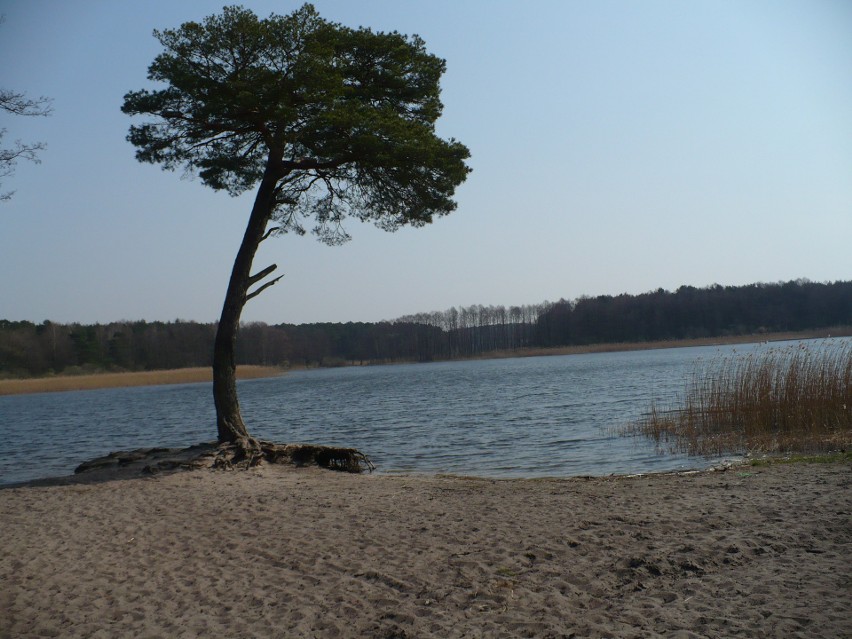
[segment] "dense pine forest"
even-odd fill
[[[239,364],[330,366],[351,363],[378,363],[437,360],[474,357],[498,351],[548,347],[720,337],[852,326],[852,280],[821,284],[802,280],[784,283],[698,288],[683,286],[672,292],[662,290],[636,295],[601,296],[523,306],[472,306],[402,317],[396,320],[373,323],[322,323],[301,325],[250,323],[242,325],[238,342]],[[0,377],[22,377],[113,370],[150,370],[211,365],[215,325],[187,321],[161,322],[127,321],[90,325],[0,320]]]

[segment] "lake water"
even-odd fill
[[[382,472],[452,473],[492,477],[600,475],[615,473],[639,473],[705,467],[719,460],[657,454],[651,442],[612,435],[612,429],[644,413],[653,400],[667,402],[682,391],[697,363],[735,352],[743,352],[766,346],[738,345],[562,356],[295,371],[278,378],[240,381],[239,392],[244,417],[253,436],[280,442],[301,442],[355,447],[366,453]],[[215,419],[210,384],[186,384],[0,397],[0,430],[5,445],[0,450],[0,484],[70,474],[80,462],[116,450],[156,446],[179,447],[215,439]]]

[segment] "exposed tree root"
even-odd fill
[[[305,444],[277,444],[266,442],[261,442],[264,454],[266,460],[272,463],[290,463],[297,466],[314,465],[334,470],[356,473],[367,471],[371,472],[376,468],[369,458],[363,453],[356,449]]]
[[[212,466],[217,469],[229,470],[235,468],[250,468],[259,465],[264,459],[264,452],[260,443],[253,438],[249,437],[240,438],[234,442],[219,444],[217,448],[217,452]]]
[[[374,466],[367,456],[356,449],[304,444],[280,444],[248,438],[234,443],[220,444],[213,464],[214,468],[226,469],[254,467],[264,462],[280,464],[292,464],[298,466],[314,465],[334,470],[357,473],[374,470]]]
[[[185,469],[208,468],[227,470],[252,468],[263,463],[290,464],[297,466],[317,466],[333,470],[355,473],[371,472],[376,468],[368,457],[357,449],[305,444],[279,444],[247,438],[237,442],[221,444],[214,442],[202,444],[182,449],[154,448],[120,451],[82,463],[75,470],[75,474],[97,474],[106,477],[119,475],[128,476],[136,473],[155,474],[159,472]]]

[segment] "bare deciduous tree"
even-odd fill
[[[25,94],[5,89],[0,89],[0,110],[11,115],[26,116],[48,116],[52,111],[50,99],[43,97],[34,99],[28,98]],[[17,139],[12,146],[7,148],[0,147],[0,181],[13,175],[18,160],[22,159],[40,163],[37,153],[45,149],[45,144],[41,142],[23,142]],[[0,192],[0,201],[10,199],[15,191]],[[3,127],[0,131],[0,141],[4,136],[7,130]]]

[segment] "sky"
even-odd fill
[[[354,220],[345,225],[353,240],[341,247],[327,247],[311,237],[286,236],[263,242],[254,270],[275,262],[285,278],[246,305],[242,320],[281,323],[376,321],[471,304],[514,305],[691,286],[738,285],[805,278],[817,282],[852,279],[852,2],[845,0],[688,1],[317,0],[313,3],[324,18],[350,26],[421,35],[429,51],[447,60],[437,134],[458,139],[470,148],[472,173],[456,193],[458,210],[426,227],[388,233]],[[0,0],[0,87],[54,99],[51,118],[0,117],[4,147],[16,139],[46,142],[39,165],[23,162],[0,187],[16,194],[0,206],[0,319],[89,323],[125,320],[216,320],[252,202],[251,193],[234,199],[185,176],[138,163],[125,137],[132,120],[119,111],[125,92],[148,87],[147,68],[161,48],[151,33],[220,12],[224,1]],[[260,17],[294,11],[301,2],[244,1]]]

